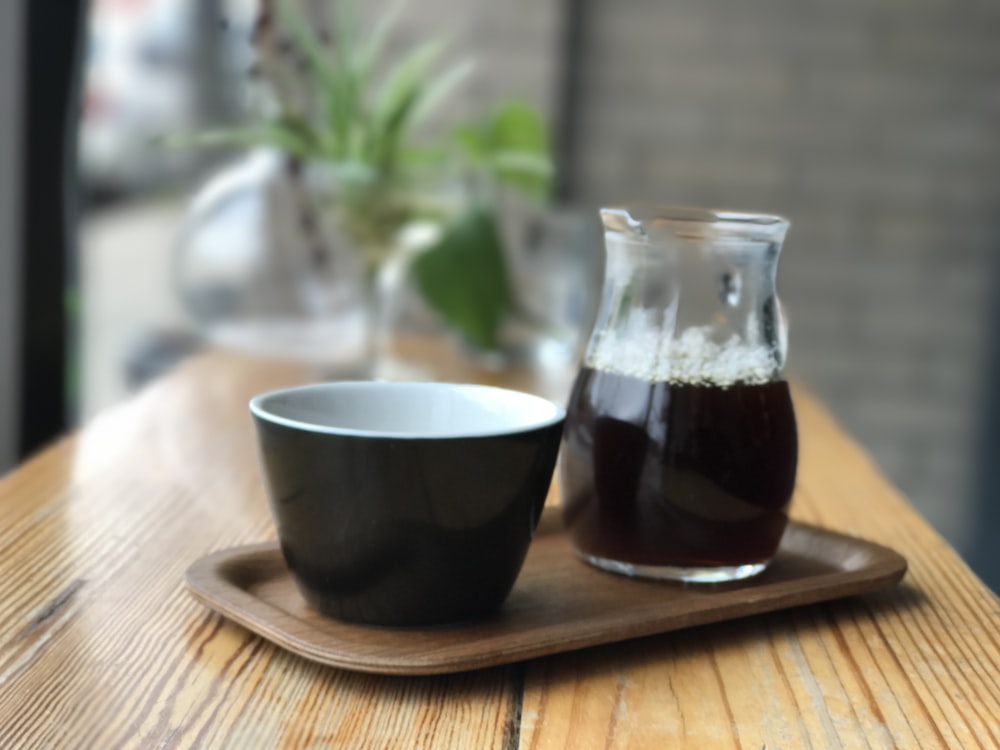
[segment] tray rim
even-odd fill
[[[571,638],[520,639],[515,647],[486,650],[474,654],[442,655],[418,647],[421,640],[446,631],[452,638],[464,631],[474,633],[482,622],[430,628],[388,629],[329,620],[332,627],[370,633],[382,630],[415,634],[416,649],[403,660],[397,655],[384,656],[333,649],[276,624],[287,617],[303,624],[308,632],[322,632],[304,620],[239,586],[219,571],[250,561],[283,568],[282,576],[289,576],[277,540],[218,549],[195,560],[185,571],[185,583],[190,594],[204,606],[282,648],[314,662],[358,672],[389,675],[429,675],[464,672],[694,627],[868,593],[895,585],[906,575],[908,563],[898,551],[862,538],[794,520],[789,522],[789,532],[803,533],[841,543],[846,542],[877,556],[873,563],[851,570],[837,570],[754,586],[754,578],[741,583],[734,591],[760,593],[764,595],[726,602],[721,606],[695,606],[616,628],[613,633],[584,631]],[[547,509],[538,535],[563,533],[554,509]],[[768,588],[778,586],[786,590],[768,595]],[[581,560],[573,563],[586,567]],[[818,556],[809,559],[826,561]]]

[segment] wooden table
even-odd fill
[[[282,651],[195,603],[183,588],[183,573],[193,560],[211,550],[274,537],[258,475],[246,401],[253,392],[301,380],[304,373],[219,354],[198,357],[135,398],[57,443],[0,481],[0,748],[220,747],[692,748],[1000,748],[1000,603],[894,489],[806,392],[795,391],[803,454],[793,516],[887,544],[909,557],[910,571],[900,588],[875,594],[454,676],[409,678],[363,675],[321,667]]]

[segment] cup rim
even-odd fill
[[[311,433],[364,438],[387,438],[407,440],[438,440],[491,437],[526,433],[554,426],[566,419],[566,409],[561,405],[543,397],[517,390],[479,384],[411,381],[336,381],[334,382],[309,384],[271,390],[257,394],[249,402],[249,411],[257,418],[265,422]],[[267,402],[271,399],[305,392],[351,390],[408,390],[432,392],[473,391],[481,395],[490,394],[527,403],[533,403],[550,414],[543,418],[526,420],[512,426],[487,429],[460,429],[438,432],[403,431],[341,427],[311,422],[280,415],[268,409]]]

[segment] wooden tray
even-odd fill
[[[688,585],[630,579],[595,569],[576,558],[562,529],[557,509],[547,509],[514,589],[500,612],[492,618],[469,624],[420,629],[398,629],[353,625],[327,618],[310,609],[296,589],[275,542],[222,550],[197,560],[187,571],[186,580],[192,595],[207,606],[289,651],[314,661],[356,671],[404,675],[449,673],[475,669],[867,592],[898,583],[906,571],[906,559],[888,548],[809,525],[790,523],[777,556],[766,572],[743,583],[716,585]]]

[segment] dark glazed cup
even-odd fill
[[[522,566],[551,482],[565,416],[563,408],[536,396],[492,387],[435,383],[338,382],[292,388],[258,395],[249,403],[257,431],[266,487],[284,557],[303,596],[318,612],[348,621],[389,626],[424,626],[469,620],[495,612],[507,597]]]

